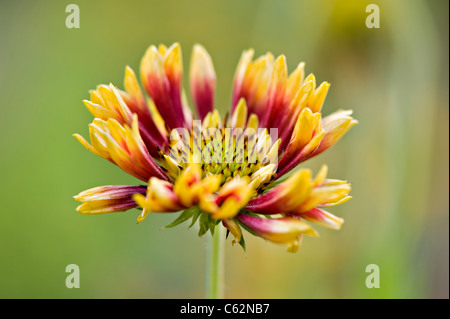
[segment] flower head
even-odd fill
[[[106,159],[145,183],[141,186],[106,186],[91,188],[74,197],[82,203],[76,210],[82,214],[97,214],[125,211],[132,208],[142,209],[136,221],[141,222],[151,213],[180,213],[175,221],[166,227],[171,227],[192,219],[191,226],[199,221],[199,235],[212,231],[220,223],[234,235],[234,241],[245,246],[241,227],[253,234],[278,244],[286,244],[291,252],[297,251],[303,235],[318,236],[312,224],[339,230],[344,220],[324,210],[349,200],[350,184],[344,181],[327,178],[327,167],[323,166],[314,178],[310,170],[301,168],[287,178],[279,179],[306,160],[321,153],[336,143],[357,121],[351,117],[351,111],[339,111],[323,118],[321,111],[330,84],[325,82],[317,86],[314,75],[304,76],[305,63],[300,63],[292,73],[288,75],[285,56],[275,58],[269,53],[253,60],[253,50],[244,51],[235,74],[230,114],[223,119],[214,107],[216,76],[211,58],[202,46],[194,45],[189,74],[191,96],[197,111],[193,116],[182,87],[183,70],[180,45],[176,43],[168,48],[163,45],[150,47],[143,57],[140,69],[141,81],[147,95],[143,91],[133,70],[127,66],[125,72],[124,91],[112,85],[99,85],[84,103],[95,118],[89,126],[90,143],[78,134],[74,135],[89,151]]]

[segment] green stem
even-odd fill
[[[224,242],[225,238],[224,229],[220,223],[215,228],[214,235],[209,237],[208,250],[207,254],[206,291],[206,297],[209,299],[222,299],[224,296],[223,285],[224,287]]]

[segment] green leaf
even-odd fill
[[[176,226],[186,221],[194,216],[199,209],[197,206],[195,206],[184,210],[172,223],[168,225],[163,227],[164,228],[171,228]]]
[[[209,228],[212,235],[214,235],[214,231],[216,226],[220,221],[219,219],[215,220],[211,215],[212,214],[208,214],[209,216]]]
[[[199,224],[199,231],[198,236],[202,236],[208,231],[210,226],[209,213],[204,213],[204,212],[200,215]]]
[[[243,249],[246,254],[246,246],[245,242],[244,237],[242,234],[239,244]]]
[[[192,218],[192,221],[188,228],[191,228],[196,222],[199,216],[201,215],[202,211],[198,206],[195,206],[196,209]]]

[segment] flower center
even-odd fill
[[[170,135],[170,144],[167,152],[161,154],[161,166],[175,177],[191,163],[197,163],[201,165],[203,178],[212,174],[221,176],[223,184],[238,176],[242,177],[246,176],[251,177],[259,172],[264,171],[265,175],[264,184],[270,183],[276,171],[276,166],[278,158],[278,147],[279,141],[273,143],[267,129],[237,128],[225,127],[212,127],[204,128],[195,127],[190,130],[184,128],[173,130]]]

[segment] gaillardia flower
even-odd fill
[[[318,236],[312,224],[339,230],[344,220],[327,212],[327,208],[349,200],[350,184],[344,181],[327,178],[327,167],[323,166],[315,176],[307,169],[302,168],[285,176],[302,162],[325,151],[337,142],[357,121],[351,117],[351,111],[338,111],[322,119],[321,110],[330,85],[325,81],[317,87],[314,75],[304,76],[304,63],[300,63],[289,75],[283,54],[275,59],[269,52],[253,61],[253,50],[245,51],[242,55],[235,74],[230,114],[223,119],[214,108],[216,77],[212,61],[205,49],[199,45],[194,46],[189,75],[191,96],[196,108],[196,115],[192,115],[182,84],[183,71],[180,45],[176,43],[168,48],[163,45],[150,47],[142,58],[140,69],[141,81],[147,95],[143,91],[133,70],[127,66],[125,70],[124,91],[113,85],[99,85],[84,103],[95,118],[89,126],[90,143],[78,134],[74,135],[89,151],[106,159],[147,184],[140,186],[117,185],[96,187],[82,192],[74,198],[82,203],[76,210],[82,214],[99,214],[124,211],[134,208],[142,209],[136,221],[142,222],[149,213],[180,212],[169,228],[191,219],[191,226],[199,222],[199,236],[211,231],[220,223],[234,235],[234,241],[245,247],[241,226],[252,234],[276,243],[288,245],[288,251],[294,252],[298,249],[303,235]]]

